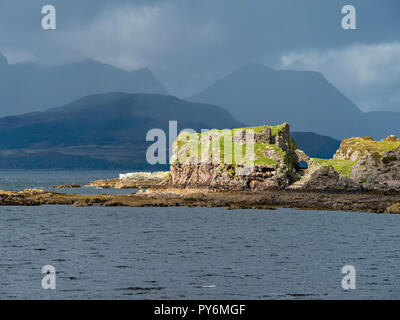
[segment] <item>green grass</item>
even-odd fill
[[[399,150],[400,146],[400,141],[395,137],[390,137],[379,141],[375,141],[370,137],[353,137],[342,141],[340,149],[344,155],[350,150],[349,158],[355,151],[359,153],[358,158],[362,157],[366,152],[370,153],[372,157],[377,163],[381,161],[384,163],[389,163],[398,159],[395,156],[383,157],[383,153],[386,151],[392,151]],[[352,169],[354,165],[358,160],[354,161],[333,159],[313,159],[320,165],[333,167],[339,174],[350,177],[352,176]]]
[[[352,169],[354,165],[357,162],[348,160],[328,159],[323,159],[313,158],[319,165],[326,166],[330,166],[334,168],[336,172],[340,174],[349,177],[353,176],[352,175]]]
[[[230,140],[235,134],[244,130],[252,130],[256,133],[261,133],[264,129],[264,126],[252,127],[236,129],[220,130],[216,129],[201,133],[193,133],[185,132],[180,134],[175,142],[179,153],[182,148],[186,148],[180,159],[176,159],[180,163],[184,163],[189,159],[193,157],[200,162],[202,154],[202,149],[208,160],[213,161],[215,158],[219,163],[236,165],[239,164],[263,165],[276,167],[283,163],[287,165],[291,168],[293,167],[293,159],[280,148],[273,144],[264,143],[260,142],[243,144],[238,142],[225,143],[225,137]],[[283,124],[277,126],[269,127],[272,135],[277,135],[280,131],[284,130],[287,124]],[[214,143],[210,142],[208,146],[202,145],[209,135],[216,135],[220,140],[213,140]],[[296,150],[296,145],[293,139],[288,140],[289,146]],[[241,149],[241,156],[234,153]],[[266,156],[269,150],[273,158]],[[253,149],[255,158],[251,157]],[[208,148],[208,153],[206,154],[206,148]],[[196,145],[198,149],[196,153]]]
[[[285,123],[284,124],[275,126],[271,126],[270,129],[271,127],[271,135],[274,136],[275,136],[281,131],[289,124]]]
[[[400,148],[400,140],[393,138],[385,139],[381,141],[375,141],[370,137],[355,137],[343,140],[340,149],[342,152],[347,153],[347,150],[351,149],[353,154],[356,150],[363,156],[367,150],[370,154],[377,153],[382,156],[384,151],[392,151],[396,150]]]

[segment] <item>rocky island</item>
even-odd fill
[[[265,126],[227,130],[212,130],[201,133],[182,132],[173,145],[173,155],[171,159],[169,172],[142,173],[133,173],[122,175],[117,179],[95,181],[89,185],[104,188],[137,188],[138,192],[127,195],[94,195],[90,196],[66,194],[32,189],[19,192],[0,191],[0,205],[28,205],[57,204],[81,206],[101,205],[106,206],[194,206],[271,209],[281,207],[304,209],[337,210],[384,213],[400,213],[400,139],[392,135],[380,141],[375,141],[370,137],[357,137],[343,140],[333,159],[323,159],[311,158],[298,148],[290,133],[289,123],[276,126]]]

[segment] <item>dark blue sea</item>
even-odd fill
[[[400,299],[400,216],[342,212],[304,211],[287,209],[271,210],[229,210],[218,208],[139,208],[44,206],[40,207],[0,207],[0,299]],[[73,183],[84,184],[96,179],[117,177],[119,172],[105,171],[0,171],[0,189],[13,190],[36,187],[51,190],[53,185]],[[344,276],[340,271],[344,265],[353,265],[356,271],[356,290],[343,290],[341,283]],[[56,270],[56,290],[46,290],[41,287],[43,265],[52,265]],[[86,188],[67,190],[78,193],[114,192],[129,193],[133,190],[114,191]]]

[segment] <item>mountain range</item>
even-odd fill
[[[185,100],[170,96],[164,87],[147,68],[129,72],[98,62],[90,61],[59,66],[44,66],[28,63],[10,65],[5,57],[0,54],[0,115],[21,114],[0,118],[0,168],[103,168],[136,169],[149,167],[145,159],[146,149],[153,142],[146,142],[146,134],[150,129],[159,128],[168,133],[168,121],[178,120],[178,131],[184,128],[191,128],[195,130],[263,125],[274,125],[289,121],[293,136],[299,147],[312,157],[331,158],[340,144],[339,139],[355,136],[369,136],[381,138],[391,134],[399,134],[400,113],[379,111],[364,113],[350,100],[318,73],[280,70],[274,70],[259,64],[248,65],[219,80],[201,92]]]
[[[307,71],[274,70],[259,64],[250,64],[220,79],[204,90],[187,99],[193,101],[218,105],[228,109],[236,119],[249,125],[259,125],[268,124],[275,125],[286,121],[290,123],[293,131],[310,131],[340,139],[355,136],[362,136],[366,135],[381,139],[391,134],[400,134],[400,113],[394,112],[374,112],[364,113],[349,99],[324,78],[320,73]]]
[[[145,68],[134,71],[127,71],[113,67],[109,65],[90,60],[77,63],[53,66],[46,66],[33,63],[26,63],[8,64],[7,58],[0,54],[0,116],[20,114],[35,111],[44,110],[51,107],[63,105],[80,98],[93,94],[118,91],[129,93],[145,93],[168,94],[166,90],[149,69]]]

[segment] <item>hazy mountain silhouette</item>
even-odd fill
[[[166,90],[149,69],[141,69],[129,72],[95,61],[86,61],[78,63],[54,66],[46,66],[30,63],[8,64],[7,59],[0,53],[0,116],[19,114],[46,109],[58,105],[65,104],[88,95],[117,91],[132,93],[146,93],[167,94]]]
[[[167,135],[167,142],[169,120],[178,120],[178,131],[186,128],[191,128],[195,130],[219,128],[231,128],[244,126],[237,121],[225,110],[217,106],[187,102],[172,96],[149,94],[129,94],[116,92],[85,97],[67,105],[38,112],[0,118],[0,167],[7,168],[20,167],[29,168],[43,168],[47,167],[64,168],[78,167],[83,168],[130,168],[141,167],[146,164],[145,156],[147,147],[154,142],[146,142],[146,135],[149,130],[155,128],[163,129]]]
[[[188,100],[219,105],[230,111],[235,118],[249,125],[278,124],[286,121],[290,123],[293,131],[310,131],[340,139],[357,135],[369,135],[379,139],[391,134],[398,134],[400,130],[398,125],[400,118],[400,113],[377,112],[371,113],[363,113],[355,104],[332,85],[319,73],[308,71],[300,71],[274,70],[259,64],[250,64],[219,80],[203,91],[193,96]],[[379,118],[379,124],[374,121]]]

